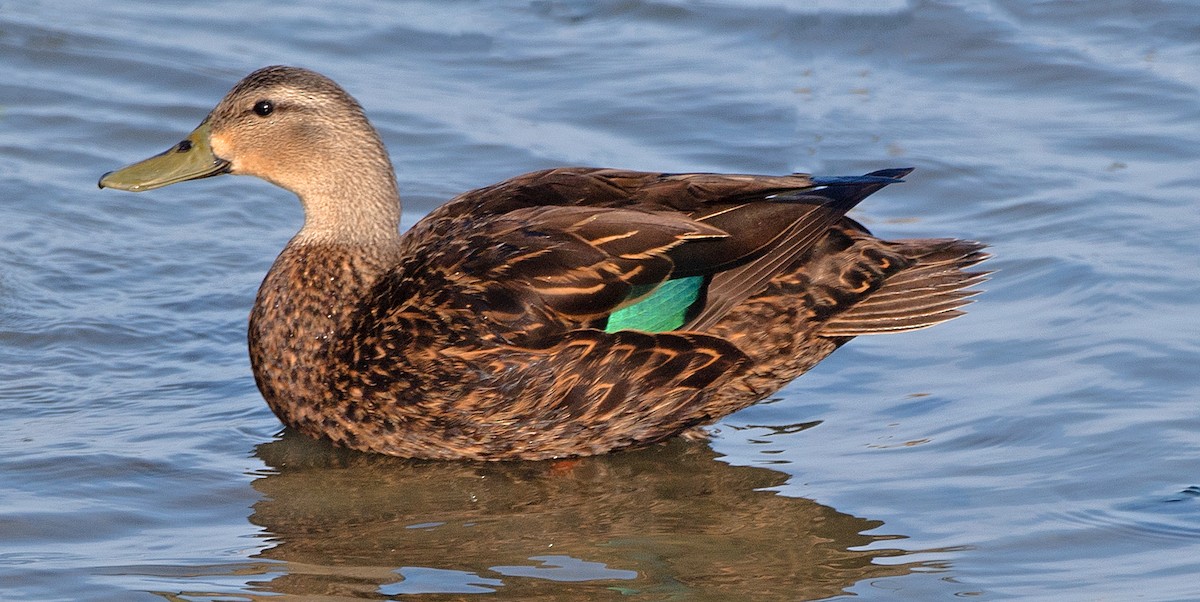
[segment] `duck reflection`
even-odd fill
[[[461,463],[415,461],[349,452],[289,434],[256,450],[269,469],[253,486],[263,495],[250,520],[264,529],[271,545],[261,557],[286,562],[274,580],[254,586],[270,592],[338,598],[384,598],[406,594],[488,594],[488,599],[576,599],[641,593],[655,599],[818,599],[836,595],[861,580],[908,573],[918,564],[874,561],[904,553],[868,545],[891,536],[865,535],[883,523],[850,516],[805,499],[784,497],[763,489],[783,485],[787,476],[764,468],[731,466],[720,461],[705,442],[677,440],[654,448],[565,462]]]

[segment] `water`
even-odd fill
[[[779,0],[555,2],[108,2],[83,0],[63,3],[0,3],[0,352],[0,598],[14,600],[251,600],[281,593],[324,599],[867,599],[1200,600],[1200,348],[1197,187],[1200,183],[1200,13],[1193,2],[786,2]],[[257,282],[301,218],[291,196],[255,179],[219,178],[140,195],[95,190],[98,174],[163,149],[190,130],[235,81],[259,65],[293,63],[329,74],[360,99],[395,155],[408,223],[459,191],[553,164],[594,164],[640,169],[855,174],[893,165],[918,167],[909,180],[870,199],[854,214],[884,237],[958,236],[990,242],[997,272],[968,317],[923,332],[855,340],[770,401],[721,420],[710,440],[584,460],[575,466],[418,463],[343,453],[280,431],[252,384],[243,332]]]

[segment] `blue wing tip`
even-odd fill
[[[822,176],[812,177],[813,184],[820,186],[864,184],[887,184],[903,182],[902,178],[912,172],[916,168],[895,168],[874,171],[861,176]]]

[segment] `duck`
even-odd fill
[[[385,145],[358,102],[333,80],[312,70],[273,65],[252,72],[233,87],[189,136],[158,155],[102,175],[99,187],[138,192],[224,174],[257,176],[296,195],[305,219],[264,277],[249,317],[248,343],[254,379],[268,406],[287,428],[354,450],[420,459],[484,461],[564,459],[648,446],[696,431],[771,395],[856,336],[903,332],[929,327],[960,316],[988,272],[970,269],[988,257],[982,243],[954,238],[882,240],[845,214],[866,197],[908,175],[912,168],[884,169],[860,176],[664,173],[590,167],[547,168],[459,194],[401,233],[401,204],[394,169]]]

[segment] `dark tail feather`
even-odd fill
[[[989,257],[978,242],[951,239],[899,240],[903,254],[915,261],[913,266],[898,273],[886,280],[883,286],[849,310],[830,320],[820,331],[821,336],[842,337],[900,332],[925,328],[960,316],[966,313],[957,308],[971,303],[971,297],[981,292],[968,288],[985,280],[989,272],[965,270]]]

